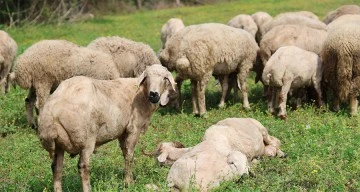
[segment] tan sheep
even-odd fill
[[[161,33],[162,49],[166,48],[165,47],[165,45],[168,39],[170,38],[177,32],[184,28],[185,26],[182,20],[178,18],[171,18],[163,25],[161,29]]]
[[[258,30],[257,24],[254,22],[253,18],[249,15],[244,14],[240,14],[236,16],[235,17],[228,21],[227,25],[237,28],[244,29],[244,30],[249,32],[255,39],[256,34]]]
[[[347,14],[345,15],[343,15],[334,20],[330,23],[327,25],[327,29],[329,33],[331,30],[339,28],[342,24],[351,22],[360,23],[360,13],[359,15]]]
[[[80,157],[78,166],[82,181],[83,191],[90,191],[90,157],[96,148],[107,142],[118,139],[125,161],[125,182],[128,184],[133,182],[132,166],[135,146],[141,133],[147,130],[152,115],[160,105],[167,105],[169,89],[174,89],[175,82],[170,72],[164,67],[158,64],[154,64],[146,68],[140,77],[136,78],[121,78],[114,80],[98,80],[82,76],[76,77],[63,81],[56,90],[49,98],[39,116],[39,137],[43,147],[48,151],[53,161],[52,165],[53,173],[54,191],[61,191],[63,159],[65,151],[73,155],[79,154]]]
[[[140,42],[137,42],[116,36],[110,37],[100,37],[89,43],[88,48],[106,53],[112,56],[113,59],[120,74],[120,77],[136,77],[142,74],[146,67],[153,64],[160,63],[160,62],[152,48],[150,46]]]
[[[4,93],[9,91],[9,84],[11,83],[10,76],[11,71],[12,72],[13,68],[14,60],[16,56],[18,48],[18,47],[15,41],[11,38],[9,34],[2,30],[0,30],[0,93]]]
[[[265,26],[273,20],[273,17],[267,13],[262,11],[260,11],[251,15],[251,16],[256,24],[257,24],[258,30],[256,34],[256,40],[259,45],[261,39],[265,32]]]
[[[290,90],[300,89],[306,87],[313,86],[318,94],[318,101],[321,106],[325,106],[322,100],[321,84],[322,74],[322,64],[318,55],[312,52],[306,51],[295,46],[283,46],[278,49],[270,58],[266,64],[262,76],[263,84],[272,87],[273,91],[271,98],[269,98],[268,108],[271,113],[274,113],[275,103],[280,102],[279,106],[280,110],[278,116],[282,119],[286,119],[286,108],[287,96]],[[279,94],[279,98],[275,97]],[[276,92],[280,92],[277,95]]]
[[[192,184],[201,191],[206,191],[218,186],[220,182],[233,179],[249,172],[249,162],[257,157],[264,156],[268,156],[272,157],[276,156],[283,157],[284,153],[279,149],[281,142],[276,138],[269,135],[267,130],[261,123],[254,119],[250,118],[228,118],[218,122],[207,129],[204,135],[202,142],[191,148],[187,148],[189,151],[184,152],[183,148],[176,150],[176,148],[160,153],[159,157],[169,155],[180,157],[173,163],[167,176],[168,186],[174,189],[183,190],[187,191]]]
[[[36,124],[33,115],[34,106],[37,98],[37,106],[40,111],[52,91],[54,91],[61,81],[76,76],[83,75],[99,79],[115,79],[119,77],[118,69],[110,56],[102,52],[89,49],[90,48],[80,47],[70,42],[63,40],[44,40],[34,44],[16,59],[15,70],[15,79],[17,84],[24,89],[29,89],[29,93],[25,101],[27,119],[30,125],[35,128]]]
[[[323,20],[324,23],[327,24],[331,23],[334,20],[343,15],[348,14],[360,14],[360,6],[356,5],[345,5],[338,7],[336,10],[328,12],[324,19]]]
[[[172,71],[177,71],[177,81],[179,89],[179,98],[181,98],[180,89],[182,80],[191,79],[192,92],[193,112],[196,115],[203,115],[206,113],[205,98],[205,88],[212,75],[221,76],[227,76],[235,72],[237,73],[237,79],[240,84],[243,97],[243,106],[246,110],[250,108],[247,92],[246,83],[246,78],[257,57],[258,47],[254,39],[251,34],[243,30],[234,28],[223,24],[211,23],[188,26],[175,34],[166,44],[165,49],[161,52],[160,57],[162,64]],[[226,87],[223,87],[222,93],[227,93]],[[222,96],[221,100],[225,100]]]
[[[321,55],[324,70],[323,75],[323,81],[325,85],[325,90],[332,90],[334,97],[334,108],[337,112],[340,108],[340,102],[344,102],[349,99],[350,101],[350,115],[356,115],[358,104],[357,98],[360,94],[360,60],[359,56],[360,50],[360,24],[355,22],[350,22],[337,26],[339,27],[328,32],[329,34],[324,43]]]

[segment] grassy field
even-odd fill
[[[265,158],[257,165],[251,168],[256,177],[246,177],[222,184],[216,191],[360,191],[360,117],[348,118],[348,106],[344,105],[340,112],[321,112],[311,105],[306,105],[296,110],[288,112],[288,118],[285,122],[265,113],[267,104],[261,99],[262,89],[261,84],[254,84],[253,73],[248,80],[250,104],[252,108],[249,112],[243,110],[240,102],[230,99],[225,109],[216,108],[220,98],[219,87],[213,79],[209,84],[206,96],[209,119],[195,118],[192,113],[189,81],[183,87],[185,101],[180,111],[164,108],[157,111],[153,117],[148,131],[142,135],[136,149],[134,171],[136,184],[125,188],[123,181],[124,161],[116,141],[103,145],[92,157],[91,167],[91,184],[94,191],[146,191],[145,184],[151,183],[157,185],[161,191],[167,191],[166,176],[169,168],[160,166],[152,159],[141,154],[141,149],[152,151],[160,141],[179,141],[189,146],[199,143],[204,132],[211,124],[228,117],[251,117],[258,120],[269,129],[270,133],[282,141],[282,150],[288,154],[288,158]],[[19,55],[32,44],[43,39],[65,39],[83,45],[100,36],[116,35],[147,43],[156,51],[160,48],[160,28],[170,17],[181,17],[186,25],[208,22],[216,22],[225,23],[234,16],[241,13],[251,14],[257,11],[265,11],[273,15],[286,11],[303,10],[312,11],[321,18],[329,11],[343,4],[360,4],[360,0],[257,0],[234,0],[230,2],[198,7],[188,7],[140,12],[128,15],[120,15],[103,16],[87,22],[73,24],[30,26],[6,29],[19,44]],[[16,88],[6,95],[0,95],[0,157],[0,191],[52,191],[52,174],[50,166],[51,162],[46,151],[41,146],[35,131],[28,127],[24,113],[24,100],[27,91]],[[63,176],[63,191],[80,191],[81,184],[77,169],[77,159],[72,159],[66,154]]]

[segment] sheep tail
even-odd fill
[[[336,70],[338,83],[338,92],[340,101],[343,102],[347,99],[352,88],[353,64],[353,58],[349,55],[343,55],[338,61],[338,65]]]

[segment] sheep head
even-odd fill
[[[144,86],[145,93],[151,103],[156,104],[160,101],[160,105],[164,106],[168,103],[169,99],[169,94],[171,90],[176,91],[176,84],[172,75],[166,68],[159,64],[155,64],[147,67],[146,68],[144,72],[140,75],[138,82],[138,86]]]

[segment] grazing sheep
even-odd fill
[[[257,24],[254,22],[253,18],[249,15],[244,14],[240,14],[231,19],[227,24],[228,25],[237,28],[243,29],[248,32],[255,37],[258,30]]]
[[[359,15],[345,14],[347,15],[343,15],[334,20],[330,23],[327,25],[327,29],[329,33],[331,30],[339,28],[342,24],[351,22],[360,23],[360,13]]]
[[[359,57],[360,49],[360,24],[355,22],[349,22],[341,25],[337,28],[330,31],[329,34],[324,43],[321,55],[323,62],[323,66],[324,70],[323,75],[323,79],[325,90],[332,90],[334,97],[334,108],[336,111],[340,109],[340,103],[350,99],[350,115],[356,115],[358,104],[357,98],[360,94],[360,55]]]
[[[277,26],[286,25],[297,25],[310,27],[316,29],[322,30],[326,30],[327,26],[322,22],[316,19],[313,19],[299,15],[295,14],[283,14],[285,15],[281,15],[274,18],[272,22],[269,23],[265,26],[264,33],[265,34],[273,28]]]
[[[179,92],[179,98],[181,98],[180,90],[182,80],[191,79],[192,92],[193,112],[196,115],[203,115],[206,113],[205,98],[205,89],[208,82],[212,75],[223,76],[227,76],[232,73],[237,72],[237,79],[240,84],[243,97],[243,106],[246,110],[250,108],[247,92],[246,83],[246,78],[257,57],[258,47],[254,39],[251,34],[241,29],[237,29],[226,25],[214,23],[202,24],[189,26],[176,33],[166,44],[165,49],[161,52],[160,57],[162,64],[172,71],[177,71],[177,80]],[[227,93],[227,87],[223,87],[222,93]],[[226,99],[222,97],[221,100]]]
[[[146,67],[147,66],[160,62],[153,50],[150,46],[142,43],[129,40],[125,38],[121,38],[116,36],[110,37],[101,37],[89,43],[88,48],[103,52],[111,55],[116,65],[121,77],[136,77],[142,74]]]
[[[336,10],[328,12],[324,19],[323,20],[324,23],[327,24],[331,23],[334,20],[343,15],[348,14],[360,14],[360,6],[356,5],[345,5],[338,7]]]
[[[171,18],[163,25],[161,29],[161,33],[162,49],[166,48],[165,47],[165,45],[168,39],[170,38],[177,32],[184,28],[185,26],[182,20],[178,18]]]
[[[73,155],[80,154],[80,157],[78,166],[82,181],[82,186],[84,191],[90,191],[90,156],[96,148],[112,140],[118,139],[125,161],[125,182],[128,184],[133,182],[132,167],[134,149],[141,133],[147,130],[152,115],[160,105],[167,105],[169,89],[174,89],[175,82],[170,72],[164,67],[158,64],[154,64],[146,68],[140,77],[136,78],[121,78],[114,80],[99,80],[82,76],[76,77],[63,81],[55,91],[49,98],[39,116],[39,137],[42,145],[49,153],[53,161],[52,165],[53,173],[54,191],[62,191],[61,183],[63,160],[65,151]]]
[[[315,14],[313,12],[307,11],[296,11],[292,12],[289,12],[281,13],[275,16],[277,17],[274,18],[282,17],[286,15],[296,15],[306,17],[312,19],[319,20],[319,17]]]
[[[261,39],[265,32],[265,26],[273,20],[272,16],[265,12],[260,11],[251,15],[251,16],[256,24],[257,24],[258,30],[256,34],[256,40],[258,44],[260,43]]]
[[[276,138],[269,135],[267,130],[261,123],[254,119],[250,118],[227,118],[213,125],[206,130],[202,142],[191,148],[185,154],[182,149],[178,149],[177,156],[182,156],[173,163],[167,176],[168,186],[180,190],[187,191],[191,184],[202,191],[206,191],[217,186],[219,186],[220,182],[233,179],[249,172],[249,162],[257,157],[264,156],[268,156],[272,157],[276,156],[283,157],[284,153],[279,149],[280,145],[280,141]],[[168,151],[162,151],[159,157],[169,155]],[[177,149],[173,148],[171,151],[174,155]]]
[[[279,48],[283,46],[292,46],[290,45],[296,46],[305,50],[313,52],[317,54],[320,54],[322,47],[323,43],[327,36],[327,31],[323,30],[320,30],[304,26],[294,25],[284,25],[275,27],[267,33],[265,35],[262,40],[260,44],[260,55],[262,62],[256,69],[256,82],[260,81],[262,75],[264,64],[266,64],[271,55]]]
[[[118,69],[110,56],[102,52],[89,49],[90,48],[80,47],[70,42],[63,40],[44,40],[34,44],[30,47],[22,54],[17,58],[15,66],[15,80],[18,85],[24,89],[29,89],[29,93],[25,101],[27,119],[30,125],[35,129],[36,125],[33,115],[33,111],[36,99],[37,99],[38,109],[41,110],[46,100],[49,96],[51,92],[55,90],[58,85],[64,80],[74,76],[84,75],[98,79],[114,79],[119,77]]]
[[[9,91],[9,85],[11,81],[9,76],[12,71],[13,67],[14,60],[17,52],[18,47],[15,41],[11,38],[9,34],[4,31],[0,30],[0,93],[4,93]]]
[[[280,104],[280,110],[278,116],[282,119],[286,119],[286,109],[287,95],[291,89],[292,90],[300,89],[304,87],[313,86],[318,94],[318,100],[320,105],[323,106],[322,97],[321,87],[322,69],[321,61],[318,55],[312,52],[306,51],[302,49],[295,46],[285,46],[279,48],[270,58],[266,64],[262,75],[262,79],[265,85],[272,87],[274,90],[272,96],[269,100],[268,106],[271,113],[274,113],[274,106],[275,100],[279,100]],[[276,94],[276,89],[281,94]],[[278,98],[274,95],[279,95],[279,98]]]

